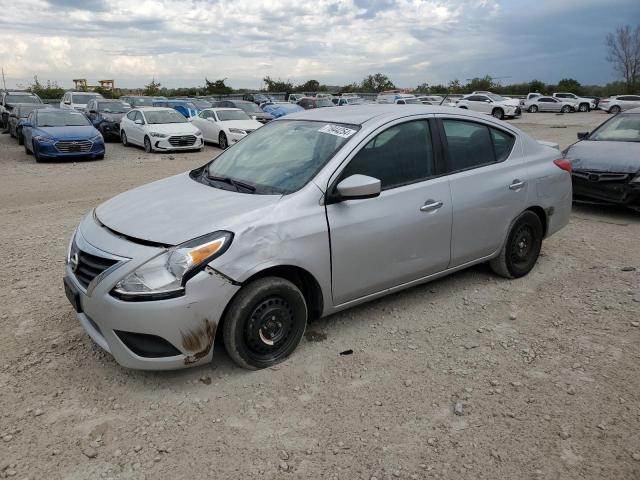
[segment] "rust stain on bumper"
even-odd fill
[[[202,324],[200,327],[182,333],[182,345],[184,349],[192,353],[184,359],[185,366],[196,362],[208,355],[212,348],[215,337],[215,326],[210,320],[204,319]]]

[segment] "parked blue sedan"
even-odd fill
[[[49,159],[87,157],[95,159],[103,159],[105,152],[104,139],[98,130],[92,126],[90,122],[84,114],[70,110],[62,110],[54,108],[36,109],[28,116],[27,121],[23,123],[23,132],[25,153],[29,154],[33,153],[36,163]]]
[[[274,118],[278,118],[286,115],[305,110],[301,106],[287,102],[269,102],[271,103],[266,103],[261,106],[262,110],[266,113],[272,114]]]

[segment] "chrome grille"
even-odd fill
[[[90,151],[93,145],[93,142],[89,140],[63,140],[57,142],[54,144],[57,150],[63,153],[85,153]]]
[[[109,268],[119,262],[116,260],[110,259],[93,255],[78,249],[74,248],[70,259],[71,268],[79,283],[86,289],[93,279]]]
[[[624,173],[615,173],[596,171],[589,171],[575,170],[572,172],[573,176],[587,180],[591,182],[625,182],[630,176],[630,174]]]
[[[173,136],[169,137],[168,142],[173,146],[179,147],[186,146],[193,146],[196,141],[196,137],[193,135],[183,135],[181,136]]]

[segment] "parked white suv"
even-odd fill
[[[575,110],[581,112],[587,112],[591,110],[597,108],[593,99],[579,97],[573,93],[563,92],[560,93],[553,93],[553,97],[568,101],[572,103]]]
[[[599,101],[598,108],[607,112],[610,113],[616,114],[629,109],[640,107],[640,95],[622,95],[618,96],[613,96]]]
[[[472,94],[462,98],[457,102],[456,106],[460,108],[472,110],[488,114],[496,118],[501,119],[508,117],[517,117],[521,115],[520,105],[518,100],[510,99],[494,94]]]
[[[101,94],[93,92],[83,92],[67,91],[64,95],[60,103],[60,108],[62,109],[75,110],[84,112],[88,103],[92,100],[98,98],[104,98]]]
[[[143,146],[148,154],[157,151],[180,150],[201,150],[204,145],[202,132],[188,121],[184,116],[172,108],[156,107],[146,107],[131,110],[122,119],[120,125],[121,140],[124,146],[131,144]]]

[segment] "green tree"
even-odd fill
[[[473,91],[490,91],[495,90],[496,85],[493,81],[492,76],[487,75],[482,78],[476,77],[471,79],[465,87],[466,90],[470,92]]]
[[[556,90],[560,91],[573,93],[578,95],[581,94],[582,88],[581,84],[577,80],[570,78],[565,78],[559,81]]]
[[[379,93],[379,92],[396,88],[394,84],[388,76],[384,74],[380,73],[375,73],[377,74],[369,75],[362,80],[360,87],[363,92],[374,92]]]
[[[65,90],[61,87],[54,81],[47,80],[45,84],[43,84],[38,80],[37,75],[34,78],[34,82],[26,89],[29,91],[38,95],[42,99],[59,99],[63,97]]]
[[[428,83],[424,82],[424,83],[417,85],[414,91],[418,93],[429,93],[430,89]]]
[[[95,87],[94,91],[101,94],[104,98],[117,98],[120,96],[118,91],[103,87],[99,86]]]
[[[284,81],[279,79],[277,80],[272,79],[268,76],[263,79],[266,86],[266,90],[270,92],[289,92],[293,91],[293,84],[288,81]]]
[[[316,92],[321,91],[323,86],[321,85],[319,81],[315,80],[309,80],[295,87],[295,90],[299,92]]]
[[[529,91],[535,93],[535,92],[542,93],[544,92],[546,88],[546,84],[540,80],[534,79],[528,83]]]
[[[154,96],[159,94],[160,93],[161,85],[160,83],[155,81],[155,78],[152,78],[152,80],[149,84],[145,85],[144,92],[143,90],[144,95],[150,96]]]
[[[210,81],[205,77],[205,85],[204,89],[207,94],[221,95],[233,93],[233,88],[225,84],[227,78],[219,79],[214,81]]]
[[[454,79],[449,82],[448,91],[450,93],[464,93],[465,89],[461,84],[459,80],[458,79]]]

